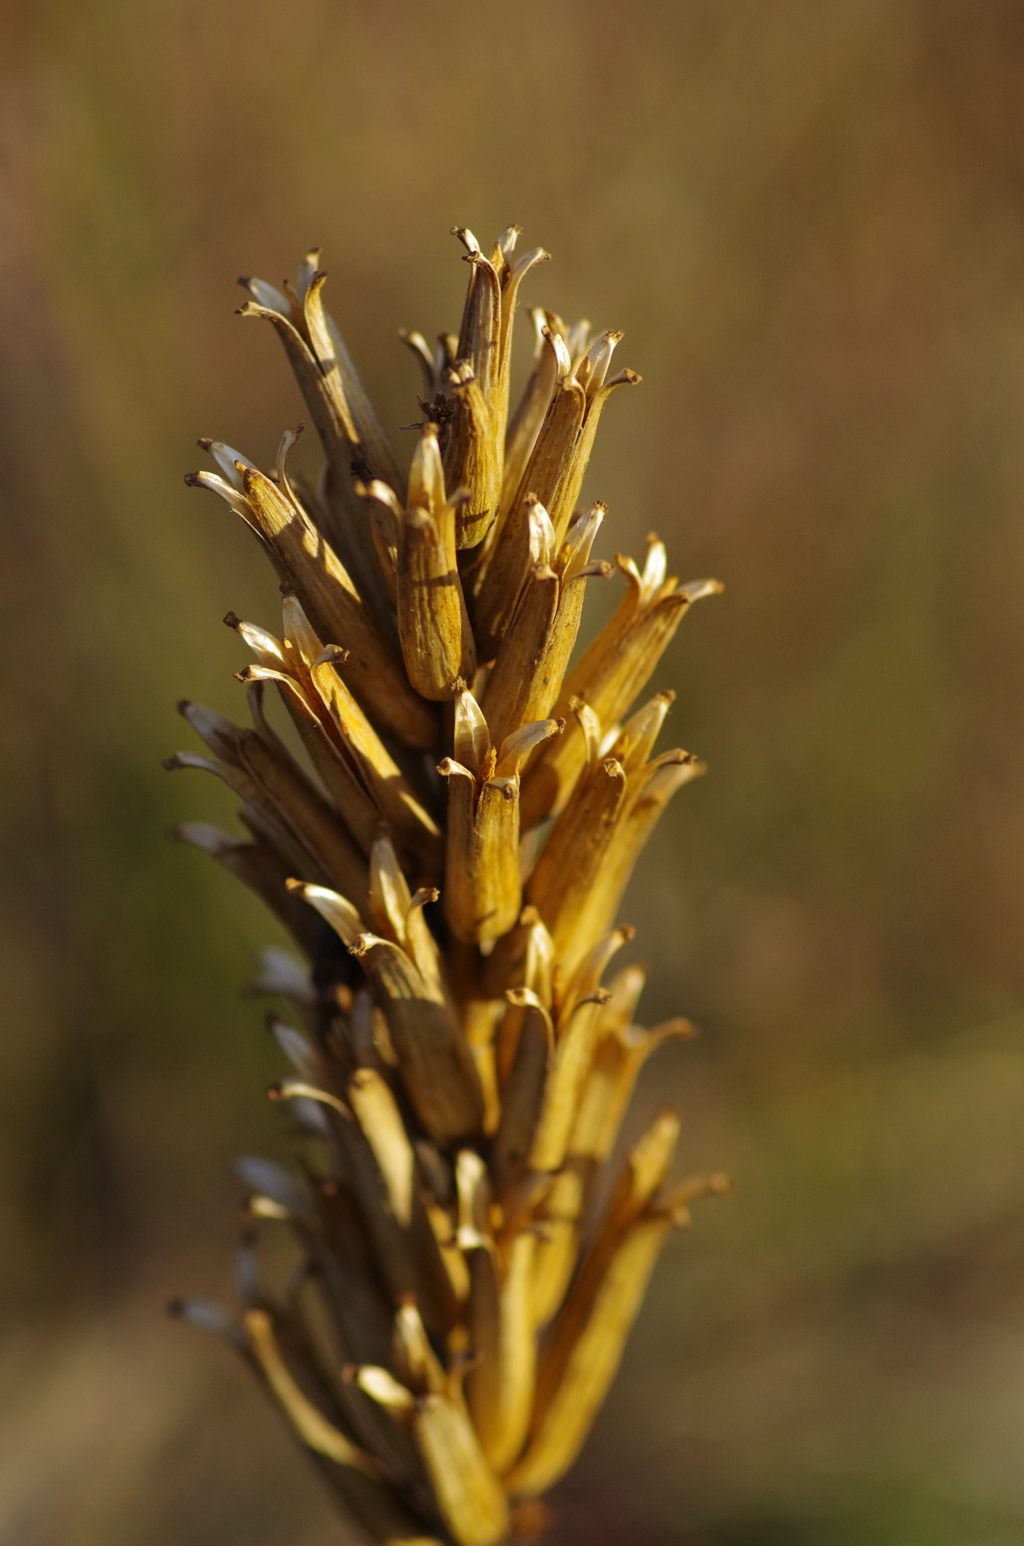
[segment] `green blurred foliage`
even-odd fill
[[[728,589],[688,619],[654,683],[678,689],[669,734],[710,761],[711,776],[678,797],[624,910],[653,969],[644,1018],[688,1011],[705,1031],[696,1046],[667,1050],[640,1093],[636,1123],[668,1094],[684,1109],[684,1165],[729,1167],[740,1186],[670,1246],[594,1441],[558,1496],[557,1541],[813,1546],[1004,1546],[1024,1538],[1024,885],[1024,523],[1024,12],[1009,0],[639,0],[490,1],[310,0],[299,10],[256,0],[7,0],[0,57],[0,435],[4,472],[4,1067],[0,1103],[4,1414],[0,1418],[0,1534],[14,1543],[80,1546],[321,1546],[340,1537],[316,1484],[228,1356],[162,1321],[162,1301],[179,1289],[229,1295],[238,1150],[282,1148],[261,1090],[278,1068],[243,985],[273,928],[226,876],[164,835],[183,816],[223,817],[231,805],[204,781],[161,773],[159,758],[190,740],[172,705],[181,694],[237,711],[238,642],[218,621],[228,608],[273,625],[276,590],[254,547],[215,502],[182,487],[199,433],[223,438],[265,462],[300,408],[274,339],[234,318],[236,272],[280,280],[312,240],[324,244],[333,308],[390,425],[414,418],[415,371],[393,336],[401,324],[434,332],[456,320],[464,274],[447,228],[468,221],[483,239],[516,219],[555,259],[530,279],[527,300],[627,330],[623,358],[646,382],[609,409],[587,487],[611,506],[606,549],[637,550],[653,526],[687,577],[715,573]]]

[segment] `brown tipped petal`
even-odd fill
[[[442,846],[441,835],[436,824],[417,799],[391,756],[333,665],[327,660],[311,666],[310,678],[342,742],[351,750],[363,778],[383,819],[389,823],[399,848],[431,873],[438,867]]]
[[[598,424],[605,404],[612,391],[619,385],[638,385],[641,379],[635,372],[625,371],[587,399],[583,421],[570,455],[561,469],[558,485],[549,502],[549,508],[560,541],[568,528],[577,504],[592,450]]]
[[[459,550],[472,550],[485,541],[497,518],[500,498],[502,470],[500,427],[493,407],[471,364],[463,359],[446,376],[453,416],[444,458],[445,479],[449,490],[458,490],[456,518],[456,540]]]
[[[487,965],[495,965],[494,985],[498,991],[509,990],[514,994],[505,1013],[499,1032],[496,1053],[499,1079],[503,1085],[509,1076],[525,1011],[523,1006],[534,999],[546,1013],[551,1006],[555,965],[554,946],[549,933],[532,907],[523,910],[519,928],[499,942]],[[494,962],[505,943],[520,934],[524,936],[521,951],[518,946],[505,962]],[[520,979],[517,986],[532,994],[533,998],[527,1001],[511,986],[514,978]],[[532,915],[528,923],[522,922],[527,915]],[[491,988],[491,982],[485,979],[487,988]]]
[[[299,874],[308,879],[324,879],[324,873],[318,859],[311,855],[282,816],[262,786],[243,768],[188,752],[179,752],[162,764],[166,770],[195,769],[215,774],[244,801],[242,819],[267,847],[291,867],[290,872]]]
[[[397,583],[398,629],[409,679],[418,694],[435,701],[449,701],[455,679],[472,680],[476,670],[475,651],[456,561],[453,509],[445,504],[437,517],[422,509],[412,510],[404,519]]]
[[[550,936],[534,907],[526,907],[521,914],[517,927],[498,942],[484,965],[482,987],[489,997],[498,998],[510,988],[526,984],[536,990],[546,1005],[550,1002],[551,970],[554,964]],[[544,958],[544,969],[543,987],[529,975],[528,961],[538,932],[547,940],[548,950]]]
[[[508,265],[502,280],[500,334],[498,352],[498,372],[499,408],[502,418],[502,431],[504,435],[504,422],[507,417],[508,401],[509,369],[513,327],[519,289],[523,279],[530,269],[539,263],[550,260],[550,254],[541,247],[537,247],[522,255]]]
[[[405,744],[423,747],[432,746],[436,731],[432,710],[413,692],[377,627],[361,601],[344,567],[302,510],[292,505],[269,479],[249,468],[244,476],[247,493],[282,578],[293,586],[318,636],[350,651],[342,672],[369,715]]]
[[[457,693],[454,702],[453,754],[455,761],[468,769],[475,778],[485,777],[485,767],[491,748],[491,740],[486,721],[473,694],[464,688]]]
[[[494,774],[498,778],[513,778],[518,776],[522,768],[538,746],[562,733],[565,721],[552,719],[542,719],[521,726],[501,740]]]
[[[410,1224],[412,1213],[412,1198],[415,1157],[391,1089],[373,1068],[358,1069],[349,1084],[348,1091],[351,1106],[376,1158],[385,1182],[390,1205],[397,1222],[405,1228]]]
[[[286,296],[279,290],[260,278],[248,277],[238,281],[261,307],[276,311],[287,319],[291,314],[291,306]]]
[[[673,1107],[665,1107],[631,1151],[628,1158],[628,1194],[623,1203],[635,1217],[665,1182],[670,1171],[680,1131],[680,1122],[678,1114]]]
[[[681,1018],[666,1023],[650,1032],[639,1032],[636,1041],[614,1035],[607,1036],[600,1043],[592,1065],[570,1147],[572,1154],[603,1162],[611,1152],[638,1076],[648,1057],[660,1046],[670,1039],[688,1039],[696,1034],[691,1022]]]
[[[367,468],[371,476],[378,476],[393,483],[399,474],[398,460],[357,374],[340,332],[324,309],[322,292],[327,276],[325,272],[317,271],[311,275],[303,300],[304,321],[309,340],[323,375],[324,385],[345,438],[354,457]]]
[[[500,1351],[501,1317],[500,1308],[501,1290],[496,1252],[480,1245],[467,1251],[470,1279],[468,1323],[472,1361],[465,1380],[466,1397],[473,1424],[486,1455],[488,1440],[498,1423],[501,1397],[501,1370]]]
[[[493,552],[478,589],[473,611],[479,651],[483,660],[492,659],[507,628],[530,561],[527,541],[529,497],[541,502],[550,516],[558,542],[569,524],[570,508],[562,525],[556,518],[556,502],[571,465],[574,447],[582,423],[585,406],[584,392],[572,381],[564,381],[555,392],[517,494],[496,537]]]
[[[702,582],[699,588],[683,587],[644,609],[639,600],[639,587],[632,587],[619,610],[569,674],[554,713],[564,713],[574,695],[588,703],[604,726],[615,724],[643,688],[693,600],[716,592],[715,582]],[[580,731],[569,721],[565,737],[536,762],[522,791],[524,828],[563,808],[587,759]]]
[[[547,1326],[560,1309],[577,1264],[579,1237],[579,1220],[585,1200],[585,1178],[578,1165],[562,1169],[545,1201],[540,1220],[542,1235],[538,1243],[532,1292],[532,1304],[534,1323],[539,1330]]]
[[[583,390],[572,379],[563,379],[555,390],[520,486],[521,493],[532,490],[549,511],[558,541],[565,534],[572,512],[571,508],[562,516],[563,491],[571,478],[576,456],[576,447],[586,413],[586,399]]]
[[[608,963],[617,951],[633,937],[634,930],[627,926],[615,930],[603,938],[587,953],[574,974],[566,990],[559,1019],[567,1023],[578,1004],[591,995],[598,987]]]
[[[324,801],[290,757],[269,746],[256,732],[246,732],[239,742],[240,759],[244,768],[262,788],[285,821],[309,852],[316,855],[332,884],[345,894],[362,896],[367,888],[367,872],[364,858],[338,816]]]
[[[518,860],[518,779],[496,778],[486,782],[475,797],[476,782],[456,764],[450,762],[439,765],[450,780],[448,846],[444,899],[447,919],[458,938],[469,943],[495,940],[513,927],[519,915],[521,894]]]
[[[465,1304],[470,1292],[470,1278],[464,1254],[455,1242],[451,1218],[447,1210],[429,1199],[426,1193],[425,1210],[456,1300],[460,1306]]]
[[[316,947],[317,930],[316,921],[305,906],[287,891],[286,884],[290,871],[285,862],[275,853],[264,845],[238,841],[203,823],[185,822],[176,829],[175,835],[182,840],[201,848],[256,894],[280,920],[307,954],[312,957]]]
[[[530,1153],[530,1167],[537,1172],[555,1171],[560,1167],[566,1155],[591,1061],[600,1023],[601,1002],[593,1001],[578,1006],[558,1044],[552,1069],[545,1089],[543,1102]]]
[[[303,299],[304,322],[307,335],[323,376],[325,389],[332,403],[337,420],[346,439],[354,451],[362,452],[362,438],[346,394],[335,347],[328,332],[321,292],[327,277],[326,272],[313,273]],[[383,475],[385,470],[380,467],[379,472]]]
[[[604,725],[612,724],[621,717],[641,690],[694,600],[717,592],[720,588],[713,582],[701,582],[693,587],[683,587],[659,598],[650,605],[638,609],[633,596],[629,595],[615,616],[585,653],[566,681],[564,693],[578,695],[592,706]]]
[[[578,364],[575,371],[575,377],[584,387],[589,398],[594,396],[603,387],[614,349],[624,336],[620,331],[610,330],[600,336],[590,348],[586,356]]]
[[[611,926],[621,898],[642,849],[673,794],[705,771],[705,766],[685,752],[669,753],[634,777],[644,779],[642,790],[627,793],[626,809],[611,837],[603,858],[603,864],[577,914],[578,928],[589,937],[602,933]]]
[[[422,509],[438,520],[447,507],[444,472],[438,441],[438,427],[434,422],[423,423],[419,442],[413,455],[409,474],[407,504],[408,509]]]
[[[729,1176],[719,1171],[708,1175],[692,1177],[654,1200],[651,1211],[667,1217],[674,1222],[684,1225],[689,1221],[684,1212],[690,1203],[703,1197],[728,1195],[733,1189],[733,1182]]]
[[[281,672],[261,667],[249,667],[241,676],[244,681],[270,681],[275,683],[315,769],[351,833],[365,853],[369,845],[369,839],[381,816],[351,760],[346,758],[297,681]]]
[[[444,1519],[458,1546],[497,1546],[508,1531],[508,1506],[501,1486],[485,1459],[472,1425],[461,1402],[443,1395],[425,1397],[414,1419],[414,1431]]]
[[[522,1460],[504,1482],[510,1495],[533,1496],[546,1490],[567,1470],[578,1454],[619,1365],[628,1336],[670,1224],[666,1218],[638,1219],[619,1246],[584,1318],[573,1315],[564,1332],[559,1325],[549,1359],[557,1357],[561,1376],[549,1398],[537,1429]],[[563,1351],[563,1340],[570,1343]]]
[[[476,249],[471,249],[465,261],[471,269],[457,347],[457,359],[469,362],[485,393],[491,392],[500,363],[497,357],[500,326],[500,297],[499,278],[495,266]]]
[[[506,438],[501,504],[499,519],[504,519],[508,509],[516,495],[552,397],[558,377],[558,356],[550,335],[546,332],[545,313],[536,307],[531,313],[536,335],[536,349],[534,366],[520,402],[508,427]]]
[[[392,490],[380,480],[372,480],[368,485],[358,482],[354,485],[356,495],[366,501],[370,517],[372,538],[391,607],[395,606],[397,594],[397,568],[402,510]]]
[[[422,333],[401,328],[397,331],[399,339],[417,359],[423,372],[424,395],[427,400],[431,400],[437,393],[439,386],[439,374],[436,363],[435,357]]]
[[[295,881],[290,888],[320,913],[335,931],[346,945],[351,947],[364,931],[362,920],[358,911],[348,899],[325,887],[300,883]]]
[[[372,846],[370,857],[370,888],[369,903],[372,916],[379,932],[406,947],[406,921],[411,903],[411,894],[387,830],[379,832]]]
[[[357,438],[351,417],[346,421],[334,397],[319,362],[291,319],[275,308],[249,302],[240,309],[240,316],[259,317],[272,322],[280,337],[309,412],[314,421],[329,463],[347,474],[351,446]]]
[[[289,663],[280,640],[268,631],[256,625],[237,618],[232,612],[224,618],[225,623],[235,629],[262,667],[288,672]]]
[[[239,767],[238,742],[244,731],[224,716],[199,704],[183,701],[178,706],[179,711],[217,757],[235,767]]]
[[[270,1315],[254,1308],[245,1314],[244,1323],[252,1354],[270,1388],[304,1444],[309,1448],[339,1464],[352,1467],[371,1477],[379,1476],[379,1467],[370,1456],[356,1446],[334,1427],[302,1392],[286,1365],[277,1344]]]
[[[387,1021],[404,1083],[429,1135],[443,1142],[479,1130],[482,1118],[482,1094],[471,1052],[451,1008],[437,997],[403,949],[387,941],[363,934],[350,948],[359,955],[376,991],[378,1001]]]
[[[212,473],[202,471],[186,475],[185,481],[188,486],[204,488],[219,495],[235,513],[242,518],[262,543],[264,539],[262,529],[247,498],[233,487],[224,479]]]
[[[538,909],[553,937],[556,956],[567,974],[573,972],[594,938],[583,934],[578,925],[600,875],[606,853],[615,834],[625,798],[626,779],[622,766],[613,759],[604,759],[593,768],[552,830],[528,884],[528,898]]]
[[[481,705],[496,745],[527,722],[545,719],[556,699],[575,636],[575,626],[570,622],[568,633],[560,627],[558,619],[561,585],[557,574],[546,564],[536,564],[527,577],[524,590],[498,652]],[[574,622],[578,627],[578,611]]]
[[[612,754],[622,761],[627,773],[631,775],[645,765],[675,696],[674,692],[662,691],[657,694],[624,724],[612,748]]]
[[[512,1064],[503,1085],[501,1116],[494,1144],[492,1163],[499,1195],[520,1180],[525,1172],[544,1099],[545,1088],[554,1047],[554,1039],[549,1015],[542,1007],[512,1005],[522,1013]]]
[[[537,1351],[532,1306],[532,1284],[537,1246],[536,1233],[531,1230],[521,1233],[512,1241],[500,1293],[498,1356],[499,1378],[498,1400],[491,1431],[484,1438],[485,1455],[492,1469],[500,1475],[509,1469],[520,1453],[529,1427],[535,1387]]]
[[[371,474],[397,486],[401,468],[398,457],[357,372],[340,331],[329,313],[325,313],[327,328],[359,435],[362,450],[369,463]]]
[[[442,992],[441,961],[437,943],[424,918],[423,908],[427,905],[438,901],[440,893],[436,888],[422,888],[411,897],[405,920],[405,936],[406,949],[411,956],[424,981],[435,995],[440,997]]]
[[[449,1382],[444,1369],[433,1348],[418,1309],[413,1301],[405,1299],[400,1306],[395,1318],[395,1340],[401,1368],[415,1388],[428,1391],[432,1394],[440,1394],[448,1389]]]
[[[388,1370],[379,1366],[362,1365],[355,1372],[355,1384],[369,1396],[393,1415],[401,1417],[411,1412],[415,1405],[415,1398],[409,1390],[398,1382]],[[350,1371],[346,1370],[347,1377]]]

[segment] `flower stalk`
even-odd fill
[[[602,1183],[639,1070],[661,1044],[693,1033],[684,1019],[646,1031],[633,1022],[646,973],[636,964],[608,973],[633,931],[616,914],[639,853],[670,797],[704,768],[688,751],[653,752],[674,695],[664,690],[635,707],[691,603],[720,589],[714,580],[679,587],[654,536],[643,566],[616,554],[627,592],[611,620],[572,665],[588,583],[613,577],[612,563],[591,557],[608,511],[578,503],[600,416],[614,389],[640,381],[633,371],[608,374],[620,332],[599,334],[534,308],[534,363],[518,406],[509,414],[513,322],[520,283],[546,252],[517,257],[514,227],[486,255],[469,230],[457,230],[470,271],[461,325],[432,351],[420,333],[402,334],[424,371],[423,418],[407,478],[324,304],[325,275],[314,250],[283,290],[249,278],[243,315],[269,320],[282,342],[321,444],[325,467],[315,490],[288,470],[298,430],[284,435],[275,469],[264,471],[222,442],[200,441],[215,466],[185,480],[215,493],[256,535],[282,582],[281,634],[227,615],[250,659],[241,670],[251,727],[189,702],[179,708],[210,753],[178,752],[165,766],[214,772],[239,799],[244,838],[192,821],[177,829],[256,892],[290,933],[301,956],[268,950],[258,987],[288,1000],[294,1022],[270,1022],[291,1073],[271,1088],[295,1135],[298,1174],[254,1158],[238,1165],[250,1193],[239,1267],[240,1313],[191,1299],[175,1306],[184,1319],[223,1335],[242,1353],[346,1507],[358,1539],[411,1546],[487,1546],[539,1532],[546,1516],[538,1500],[576,1459],[614,1374],[665,1235],[689,1223],[691,1202],[728,1184],[717,1174],[669,1185],[680,1121],[667,1107],[626,1156],[612,1191]],[[294,1270],[274,1283],[259,1245],[268,1230],[286,1231]]]

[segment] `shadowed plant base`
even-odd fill
[[[210,753],[180,752],[165,765],[215,772],[239,798],[243,837],[190,821],[177,835],[210,853],[256,892],[292,934],[303,958],[268,950],[258,987],[289,1000],[296,1023],[271,1022],[292,1073],[269,1091],[293,1122],[298,1174],[254,1158],[238,1165],[251,1194],[239,1268],[241,1312],[187,1299],[175,1311],[238,1347],[322,1469],[366,1542],[487,1546],[544,1530],[543,1495],[576,1459],[610,1384],[664,1238],[699,1196],[728,1187],[718,1173],[669,1185],[679,1120],[667,1107],[627,1156],[616,1187],[599,1185],[641,1066],[664,1040],[693,1034],[685,1019],[645,1031],[632,1020],[645,978],[638,965],[604,976],[632,929],[617,925],[616,910],[641,848],[673,793],[704,770],[687,751],[653,752],[673,695],[663,691],[633,708],[690,604],[720,588],[714,580],[679,586],[653,536],[643,566],[616,555],[626,593],[610,622],[570,669],[587,582],[610,579],[614,566],[591,555],[607,509],[577,505],[599,418],[611,393],[640,380],[632,371],[608,374],[619,337],[533,309],[534,363],[521,401],[509,417],[510,347],[519,282],[546,254],[539,248],[515,259],[515,227],[486,256],[469,230],[457,230],[471,271],[460,330],[431,349],[419,333],[401,335],[423,366],[423,421],[407,480],[325,306],[317,251],[283,291],[251,278],[242,314],[267,319],[280,335],[323,447],[325,468],[315,488],[289,473],[290,432],[270,472],[220,442],[200,441],[217,468],[186,479],[217,494],[255,533],[282,582],[281,636],[228,614],[252,660],[239,674],[249,700],[251,729],[189,702],[179,707]],[[258,1250],[265,1229],[286,1231],[289,1269],[275,1288]],[[286,744],[264,713],[271,688],[296,732]]]

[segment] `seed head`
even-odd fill
[[[180,752],[164,765],[215,772],[239,798],[243,837],[186,821],[176,835],[211,854],[264,900],[292,935],[303,959],[268,950],[256,990],[283,996],[299,1023],[270,1022],[292,1072],[268,1091],[294,1126],[299,1176],[254,1158],[239,1163],[249,1194],[239,1270],[240,1314],[184,1300],[175,1311],[241,1350],[368,1540],[482,1546],[541,1531],[547,1517],[539,1498],[575,1460],[613,1376],[663,1240],[698,1196],[728,1188],[719,1174],[669,1185],[680,1122],[666,1107],[630,1153],[609,1204],[600,1181],[641,1067],[662,1042],[694,1033],[685,1019],[644,1031],[632,1021],[646,973],[629,964],[604,981],[612,959],[634,933],[616,915],[639,852],[672,794],[704,769],[688,751],[653,752],[674,695],[662,690],[635,708],[685,612],[719,583],[676,584],[662,542],[651,536],[644,566],[614,557],[627,588],[617,611],[570,669],[589,580],[610,580],[613,564],[592,555],[608,510],[578,503],[599,420],[611,393],[640,377],[609,369],[620,335],[533,309],[534,363],[519,405],[508,414],[513,321],[521,280],[547,253],[514,255],[519,228],[510,227],[486,256],[470,230],[456,229],[470,273],[460,329],[431,348],[419,332],[401,334],[423,369],[422,421],[407,478],[324,303],[325,277],[314,249],[282,290],[252,278],[241,314],[269,320],[281,339],[324,453],[316,488],[289,472],[294,429],[268,472],[222,442],[200,441],[215,466],[185,480],[216,493],[258,538],[282,583],[281,635],[227,614],[250,658],[241,671],[252,727],[186,701],[179,709],[211,753]],[[265,1228],[288,1230],[298,1256],[284,1286],[264,1281],[257,1244]]]

